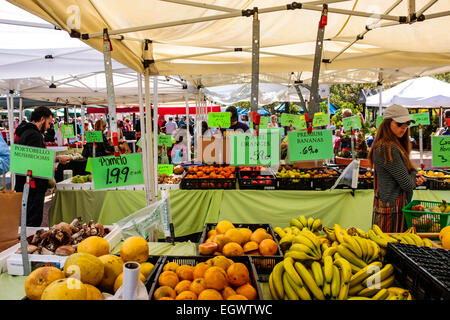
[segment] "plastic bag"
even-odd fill
[[[359,159],[355,159],[345,168],[331,189],[331,190],[335,189],[338,185],[345,185],[349,186],[353,189],[357,189],[358,183],[359,173],[360,161]]]

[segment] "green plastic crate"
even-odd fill
[[[438,206],[442,203],[440,202],[417,200],[413,200],[405,206],[402,210],[404,214],[406,222],[408,228],[412,227],[416,227],[416,232],[420,232],[424,233],[428,232],[433,233],[440,232],[441,229],[450,224],[450,213],[438,213],[434,212],[414,211],[410,209],[416,205],[422,205],[426,208],[431,209],[436,206]]]

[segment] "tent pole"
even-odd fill
[[[154,75],[153,80],[153,101],[154,99],[153,107],[154,113],[153,120],[154,140],[153,138],[154,144],[153,143],[154,156],[154,167],[155,182],[156,190],[158,190],[158,136],[159,132],[158,131],[158,77]]]
[[[251,82],[251,111],[256,113],[258,111],[259,85],[259,76],[260,42],[260,22],[258,16],[258,8],[254,8],[252,30],[252,75]],[[257,131],[259,130],[259,125],[257,125],[252,121],[253,125],[253,129]]]
[[[22,122],[23,118],[23,99],[21,96],[19,99],[19,123]]]
[[[190,129],[189,120],[190,116],[189,111],[188,94],[188,91],[187,84],[185,90],[185,95],[186,113],[186,134],[187,140],[188,158],[188,162],[192,161],[191,160],[191,140]]]
[[[14,102],[13,89],[12,91],[11,89],[7,95],[6,101],[7,99],[8,115],[8,124],[9,134],[8,134],[10,142],[11,147],[14,143]],[[15,174],[11,172],[11,190],[14,190],[15,184]]]
[[[148,157],[147,159],[149,166],[149,178],[151,198],[152,204],[157,198],[157,189],[155,189],[154,169],[153,148],[152,141],[153,143],[154,136],[152,128],[152,110],[150,102],[149,73],[149,68],[146,68],[144,73],[145,93],[146,118],[147,130],[147,138],[145,142],[147,143],[147,153]]]
[[[147,141],[146,131],[145,114],[143,102],[142,87],[142,75],[138,72],[138,92],[139,106],[140,120],[141,138],[142,159],[143,165],[144,185],[146,205],[150,205],[151,201],[151,197],[149,192],[150,188],[148,177],[148,173],[147,150],[147,146],[146,139]]]
[[[83,148],[85,140],[85,125],[84,127],[85,119],[85,107],[86,105],[84,101],[81,106],[81,124],[82,142],[82,148]]]

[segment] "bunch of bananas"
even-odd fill
[[[309,217],[308,219],[303,215],[302,215],[297,218],[292,218],[290,221],[290,225],[291,227],[295,227],[301,230],[305,228],[309,229],[310,231],[314,233],[319,234],[322,229],[322,223],[321,219],[314,219],[313,217]]]
[[[399,242],[405,244],[409,244],[419,246],[423,246],[432,247],[431,241],[427,238],[422,238],[416,234],[414,226],[410,228],[403,233],[397,234],[388,235],[381,230],[378,226],[374,224],[370,230],[368,230],[368,234],[369,238],[377,243],[381,247],[385,248],[389,242]]]

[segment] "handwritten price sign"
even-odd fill
[[[450,167],[450,136],[432,136],[432,165],[435,167]]]
[[[208,126],[210,127],[214,127],[229,128],[231,125],[231,113],[229,112],[210,112],[212,113],[208,113]]]
[[[238,134],[230,137],[231,154],[230,158],[231,165],[278,165],[280,158],[280,140],[281,136],[279,130],[274,130],[260,129],[259,136],[254,136],[250,134]]]
[[[158,135],[158,146],[166,145],[164,146],[168,147],[171,147],[172,145],[172,136],[170,135]]]
[[[298,130],[306,129],[306,121],[304,116],[296,115],[292,114],[282,113],[281,118],[281,125],[283,126],[294,127]]]
[[[87,131],[85,132],[86,142],[103,142],[103,136],[101,131]]]
[[[317,127],[330,125],[329,124],[329,118],[328,114],[320,113],[316,113],[314,114],[313,123],[313,127]]]
[[[417,126],[420,124],[423,126],[424,125],[430,125],[430,120],[428,111],[424,113],[410,114],[410,115],[416,122],[410,124],[410,127]]]
[[[62,125],[61,128],[62,134],[64,139],[65,138],[70,138],[75,137],[74,131],[74,127],[71,125]]]
[[[362,125],[361,123],[361,119],[359,115],[354,116],[345,118],[342,119],[345,131],[349,131],[352,129],[350,128],[356,129],[360,129]]]
[[[294,131],[288,133],[288,141],[289,147],[288,149],[290,161],[302,161],[311,160],[328,159],[333,157],[333,153],[332,134],[331,130],[314,130],[309,134],[304,131]]]
[[[13,144],[11,147],[11,160],[10,171],[22,175],[26,175],[28,170],[32,170],[32,176],[46,178],[53,178],[54,168],[55,155],[55,151],[42,148],[38,148],[20,145]]]
[[[124,186],[144,184],[142,164],[142,158],[140,153],[136,153],[124,155],[118,157],[112,156],[95,158],[91,158],[91,165],[94,184],[94,190]]]
[[[164,165],[158,164],[158,174],[162,175],[164,174],[169,175],[173,174],[173,165]]]

